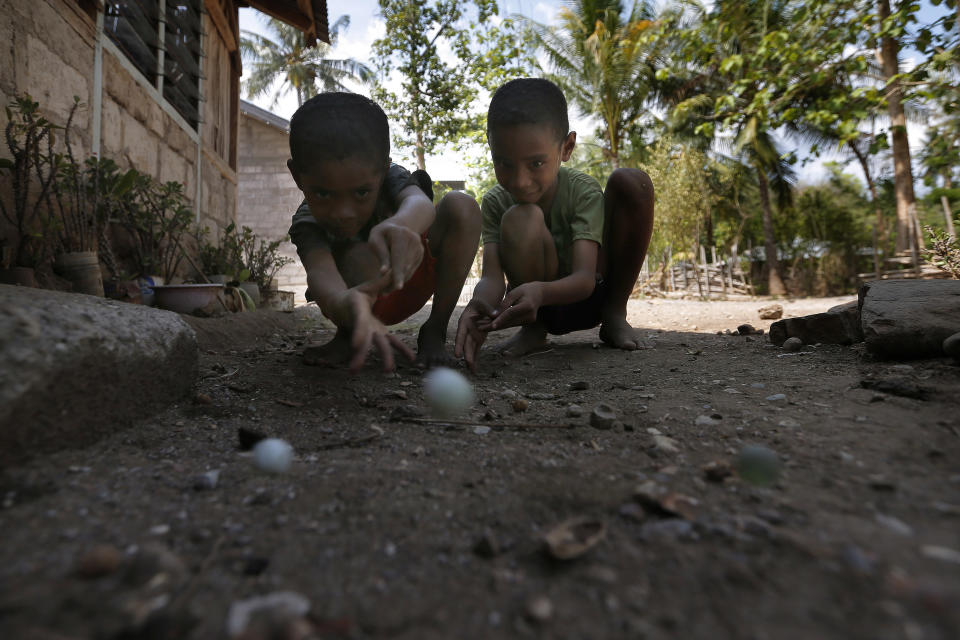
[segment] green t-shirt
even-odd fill
[[[604,221],[603,193],[599,183],[592,177],[582,172],[562,166],[559,170],[557,190],[549,213],[544,220],[553,237],[558,256],[560,276],[570,275],[572,266],[572,245],[575,240],[584,239],[592,240],[602,245]],[[497,184],[484,195],[481,206],[482,220],[482,243],[500,242],[500,225],[503,214],[517,203],[506,189]]]

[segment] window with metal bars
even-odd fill
[[[202,6],[203,0],[107,0],[105,4],[104,31],[108,36],[164,98],[195,130],[199,123],[201,46]]]

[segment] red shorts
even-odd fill
[[[422,260],[416,271],[400,290],[391,292],[378,298],[372,308],[373,314],[385,325],[391,325],[401,322],[415,313],[422,308],[433,294],[436,287],[435,258],[431,254],[427,240],[426,234],[421,236],[424,252]]]

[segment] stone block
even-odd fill
[[[16,462],[37,453],[88,444],[188,394],[197,375],[198,353],[195,334],[179,315],[157,309],[78,294],[0,285],[0,465]]]
[[[28,35],[26,45],[26,77],[17,89],[30,93],[41,105],[41,109],[52,116],[52,120],[58,124],[64,124],[74,101],[74,96],[79,97],[80,101],[89,105],[90,101],[90,87],[89,80],[92,80],[92,64],[88,71],[90,78],[66,63],[59,53],[50,48],[45,41]],[[75,117],[74,126],[77,130],[85,130],[89,125],[89,107],[78,111]],[[89,59],[92,60],[92,50],[88,48]]]
[[[124,153],[123,130],[123,121],[120,106],[107,95],[102,103],[101,134],[101,142],[104,157],[120,158]]]
[[[879,357],[897,359],[932,357],[942,355],[943,340],[960,331],[960,280],[892,280],[869,282],[862,286],[859,293],[860,316],[865,340],[868,350]]]
[[[158,147],[159,148],[160,162],[159,171],[157,178],[163,182],[175,181],[184,184],[187,176],[187,160],[168,147],[161,143]]]
[[[124,122],[123,127],[124,153],[133,165],[140,171],[154,176],[157,175],[157,165],[159,140],[141,123],[127,113],[121,113]]]
[[[769,335],[771,343],[781,346],[788,338],[795,337],[807,344],[840,344],[844,345],[862,341],[863,337],[859,324],[857,309],[857,300],[852,302],[834,307],[823,313],[794,318],[788,318],[775,322],[770,326]]]

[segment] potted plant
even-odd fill
[[[199,250],[201,269],[210,281],[235,285],[248,279],[250,275],[244,264],[242,237],[237,231],[236,223],[231,222],[222,230],[215,244],[209,241],[210,229],[207,227],[199,228],[196,233],[196,237]]]
[[[50,227],[52,220],[42,212],[57,178],[57,157],[53,150],[56,126],[39,115],[39,104],[28,94],[16,95],[6,109],[8,122],[5,128],[5,139],[11,158],[0,158],[0,176],[9,181],[9,198],[0,198],[0,211],[16,235],[4,244],[5,249],[0,272],[0,282],[34,286],[34,269],[49,260],[52,254]]]
[[[269,241],[257,237],[250,228],[245,226],[242,231],[241,238],[241,244],[243,248],[243,260],[245,268],[248,272],[250,282],[255,285],[256,296],[255,300],[259,305],[259,300],[270,295],[270,283],[278,271],[294,261],[290,258],[282,255],[279,250],[280,244],[288,238],[285,237],[279,240]]]

